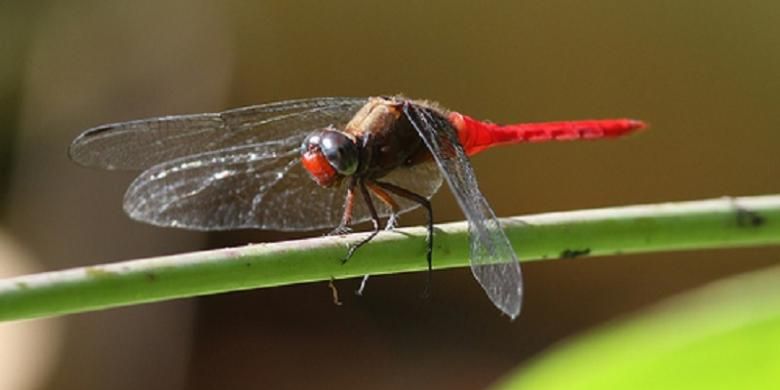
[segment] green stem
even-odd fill
[[[222,292],[362,276],[425,270],[425,228],[400,228],[395,232],[381,234],[368,245],[361,248],[347,264],[342,265],[340,260],[349,245],[365,236],[361,233],[338,237],[321,237],[295,241],[254,245],[137,260],[23,276],[0,280],[0,321],[42,317]],[[780,195],[775,195],[610,208],[543,214],[502,219],[504,228],[522,261],[661,251],[780,244]],[[466,222],[438,225],[435,232],[434,265],[436,269],[468,266],[468,243]]]

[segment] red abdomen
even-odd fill
[[[485,149],[498,145],[525,142],[539,142],[557,140],[595,139],[617,137],[622,136],[646,127],[644,122],[632,119],[611,119],[534,123],[509,125],[500,125],[479,121],[459,113],[451,112],[448,118],[458,132],[459,139],[468,155],[473,155]]]

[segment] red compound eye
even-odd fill
[[[321,151],[317,150],[311,150],[303,153],[301,159],[303,167],[308,171],[311,176],[320,186],[325,187],[332,185],[338,176],[335,170],[328,161]]]

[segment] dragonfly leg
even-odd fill
[[[351,228],[348,226],[351,224],[354,205],[354,199],[356,183],[356,178],[353,177],[350,182],[347,191],[345,202],[344,215],[343,213],[342,219],[338,226],[326,235],[342,235],[350,232]]]
[[[386,231],[392,231],[396,227],[400,208],[396,201],[383,189],[376,184],[372,182],[367,182],[366,184],[368,188],[372,191],[374,195],[390,208],[391,214],[386,223],[385,228]]]
[[[392,231],[397,227],[399,218],[398,214],[394,212],[388,218],[384,230],[388,231]]]
[[[366,204],[370,213],[373,226],[373,230],[369,235],[369,236],[355,244],[351,244],[346,255],[342,260],[342,264],[346,263],[360,247],[372,240],[380,231],[380,221],[377,213],[365,183],[363,180],[358,180],[357,185]]]
[[[433,238],[433,214],[431,204],[429,200],[423,196],[389,183],[376,181],[375,184],[383,189],[388,191],[396,195],[410,200],[420,204],[427,212],[427,251],[426,255],[428,266],[428,271],[429,285],[432,271],[432,260]]]

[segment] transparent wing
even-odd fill
[[[241,228],[256,228],[274,230],[311,230],[338,226],[344,210],[348,179],[331,188],[319,187],[300,164],[299,145],[307,134],[303,133],[283,139],[260,144],[240,146],[186,157],[156,165],[139,175],[128,189],[124,201],[125,211],[134,219],[160,226],[177,227],[198,230],[223,230]],[[417,191],[429,198],[442,183],[435,165],[431,163],[408,168],[388,176],[387,180]],[[362,197],[356,196],[352,222],[356,224],[370,219]],[[398,199],[403,213],[412,209],[418,204]],[[390,210],[380,202],[374,202],[381,216],[389,215]]]
[[[134,219],[157,225],[203,230],[220,230],[240,228],[256,228],[278,230],[309,230],[336,226],[341,221],[346,195],[346,183],[330,188],[319,188],[300,164],[298,146],[312,130],[329,126],[342,128],[367,99],[325,97],[273,103],[230,110],[220,113],[168,116],[106,125],[87,130],[73,141],[69,152],[72,159],[82,165],[116,169],[146,169],[129,187],[124,200],[124,209]],[[440,187],[441,179],[434,164],[424,164],[414,167],[400,169],[385,179],[429,197]],[[367,209],[360,196],[356,197],[353,224],[370,219]],[[409,211],[419,205],[400,199],[401,212]],[[380,202],[375,202],[381,216],[389,215],[390,211]]]
[[[323,97],[317,98],[285,101],[246,107],[215,113],[167,116],[105,125],[87,130],[72,142],[69,151],[72,160],[82,165],[114,169],[145,169],[174,159],[238,146],[258,144],[286,138],[291,135],[331,125],[338,126],[346,123],[368,98]]]
[[[430,151],[466,217],[469,223],[470,243],[470,259],[472,272],[491,300],[497,307],[513,319],[520,313],[522,299],[522,276],[518,260],[512,247],[493,211],[479,190],[473,169],[457,137],[456,131],[445,118],[429,109],[407,102],[404,107],[404,112]]]
[[[398,167],[380,179],[380,181],[390,183],[430,199],[431,196],[437,192],[441,185],[443,180],[438,167],[434,161],[419,164],[408,167]],[[411,210],[420,206],[419,204],[405,198],[399,197],[394,197],[403,212]],[[391,211],[379,202],[375,202],[379,208],[380,215],[389,215]]]

